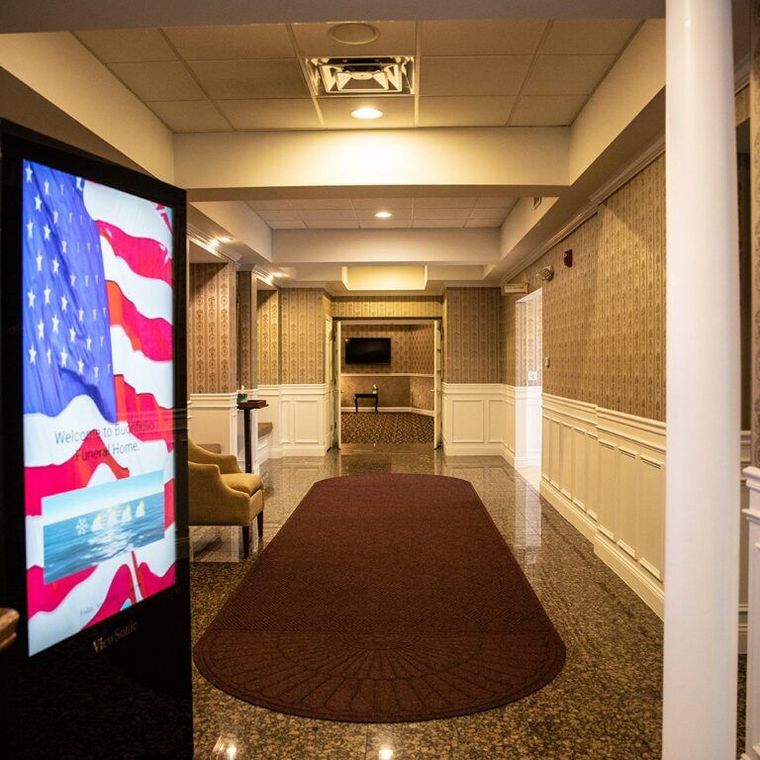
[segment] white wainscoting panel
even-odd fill
[[[747,639],[746,650],[748,655],[747,664],[746,697],[746,735],[745,752],[742,756],[743,760],[760,760],[760,468],[749,466],[743,471],[746,475],[746,486],[749,490],[749,501],[744,513],[748,527],[745,533],[748,565],[747,616],[748,622],[746,635]]]
[[[329,418],[330,388],[329,384],[285,384],[281,385],[260,385],[256,392],[256,397],[267,401],[269,406],[259,412],[259,422],[272,422],[273,428],[268,454],[272,458],[280,458],[284,456],[322,456],[330,447],[328,426]]]
[[[543,401],[544,459],[542,469],[541,494],[587,538],[593,542],[596,554],[622,578],[660,617],[663,613],[664,479],[665,427],[662,423],[604,409],[591,404],[544,394]]]
[[[514,388],[501,384],[459,384],[443,383],[443,443],[445,456],[466,456],[489,455],[502,456],[511,463],[514,458]]]
[[[195,443],[216,443],[220,445],[223,453],[232,453],[238,456],[238,425],[237,392],[213,394],[190,394],[190,400],[192,415],[189,421],[189,433]]]

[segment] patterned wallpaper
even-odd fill
[[[247,388],[256,387],[256,360],[257,356],[256,345],[257,341],[256,320],[257,282],[255,274],[249,271],[237,272],[237,308],[238,330],[238,368],[237,387],[243,386]]]
[[[410,405],[414,408],[419,409],[430,410],[434,410],[433,387],[433,378],[417,377],[414,376],[409,378],[410,384]]]
[[[237,378],[236,295],[236,271],[232,264],[191,264],[189,268],[188,341],[188,393],[219,393],[235,391]]]
[[[760,0],[753,0],[751,4],[751,55],[749,107],[750,123],[749,141],[751,148],[751,208],[752,254],[751,268],[752,274],[752,354],[751,358],[752,374],[751,464],[760,467],[760,310],[758,306],[760,299],[760,153],[758,146],[760,142]]]
[[[279,291],[272,291],[258,290],[257,295],[257,349],[258,353],[257,372],[257,384],[264,385],[275,385],[280,383],[280,338],[279,315]]]
[[[378,385],[378,407],[410,407],[410,376],[390,376],[379,374],[364,374],[360,377],[350,376],[341,376],[341,407],[354,407],[354,393],[371,393],[373,384]],[[360,406],[368,406],[373,399],[368,400],[360,400]]]
[[[332,299],[332,313],[333,317],[358,318],[370,318],[385,317],[392,318],[415,317],[442,317],[442,303],[439,297],[429,296],[354,296],[352,297],[340,297]]]
[[[531,290],[543,286],[543,351],[551,366],[544,368],[544,390],[549,393],[656,420],[665,419],[665,202],[664,159],[662,155],[603,203],[595,215],[514,279],[530,281]],[[515,347],[513,297],[505,297],[502,310],[504,382],[515,384],[518,369],[512,355]],[[543,282],[534,275],[547,264],[554,267],[555,279]],[[567,269],[562,262],[563,251],[573,248],[574,267]]]
[[[410,371],[416,374],[432,374],[434,371],[434,333],[432,324],[413,326],[411,332],[411,358]]]
[[[354,407],[354,393],[358,392],[365,393],[371,392],[374,383],[378,386],[379,397],[378,402],[379,408],[388,407],[413,407],[418,409],[433,410],[432,378],[412,376],[390,376],[379,374],[373,375],[368,374],[359,376],[343,376],[341,380],[341,407]],[[360,401],[360,406],[369,405],[371,400]]]
[[[322,290],[313,288],[284,288],[279,291],[280,309],[280,349],[281,383],[286,384],[321,383],[325,382],[325,319]]]
[[[448,288],[445,293],[446,321],[444,329],[445,350],[444,355],[444,381],[448,383],[501,383],[500,323],[499,319],[501,294],[499,288]]]
[[[433,374],[433,330],[431,325],[380,325],[376,326],[342,324],[342,337],[344,344],[342,352],[341,372],[355,374],[421,373]],[[391,365],[346,365],[345,360],[345,340],[351,337],[391,337]]]

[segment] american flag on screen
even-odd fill
[[[175,546],[173,480],[172,214],[169,208],[34,162],[23,162],[23,392],[27,576],[30,652],[35,653],[174,583]],[[146,517],[145,501],[137,499],[134,485],[159,472],[164,494],[154,494],[155,507],[162,510],[163,530],[140,531],[138,517]],[[51,548],[49,536],[56,534],[58,545]]]

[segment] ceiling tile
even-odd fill
[[[424,96],[483,95],[513,95],[518,93],[528,70],[531,60],[531,56],[490,56],[444,57],[428,56],[423,58],[421,65],[421,81],[420,94]]]
[[[224,99],[236,100],[254,98],[308,98],[309,93],[299,65],[295,59],[265,59],[267,60],[225,61],[194,61],[188,63],[211,98]]]
[[[541,49],[541,53],[552,54],[619,54],[638,26],[640,20],[632,19],[598,19],[592,20],[563,19],[554,21]]]
[[[512,197],[494,196],[487,196],[485,197],[481,197],[476,200],[475,209],[498,208],[506,207],[510,209],[515,205],[516,199]]]
[[[473,21],[467,20],[425,21],[422,25],[422,55],[468,55],[531,54],[535,52],[547,23],[545,20],[531,19],[512,19],[508,20],[483,20]]]
[[[414,199],[414,205],[415,211],[422,209],[471,209],[475,206],[476,198],[470,197],[422,197]]]
[[[556,96],[523,96],[519,98],[510,120],[510,126],[563,126],[571,124],[589,97],[585,95],[560,95]]]
[[[356,217],[355,212],[343,210],[325,210],[323,211],[302,211],[300,215],[304,222],[311,226],[316,223],[331,221],[356,221]]]
[[[614,56],[602,55],[539,55],[523,90],[524,95],[541,95],[590,94],[602,79],[614,61]]]
[[[418,228],[460,228],[464,226],[465,220],[443,219],[414,219],[411,227]]]
[[[116,63],[108,65],[114,74],[120,79],[143,101],[197,100],[205,99],[204,93],[190,75],[183,64],[178,62],[150,62]]]
[[[364,129],[409,128],[414,126],[414,98],[410,96],[387,96],[383,98],[358,98],[349,97],[319,98],[319,105],[324,117],[326,127],[334,129]],[[362,106],[373,106],[383,111],[383,117],[377,119],[364,121],[351,117],[351,111]]]
[[[278,98],[231,100],[218,100],[218,105],[236,129],[244,130],[267,129],[285,130],[292,129],[320,129],[321,125],[313,101],[309,98],[294,99]]]
[[[345,211],[354,214],[354,207],[350,198],[313,198],[311,199],[295,199],[291,201],[293,209],[313,211]]]
[[[499,208],[476,208],[472,210],[470,218],[471,220],[478,219],[499,219],[503,221],[509,211],[509,207],[503,207]]]
[[[470,97],[461,96],[457,97],[421,97],[419,109],[419,126],[428,127],[489,126],[501,126],[505,125],[515,100],[515,96],[476,96]]]
[[[412,55],[415,51],[416,22],[410,21],[401,22],[370,22],[380,34],[375,41],[360,45],[351,45],[334,41],[327,32],[336,24],[330,23],[313,23],[293,24],[292,27],[300,53],[306,56],[320,57],[389,55]]]
[[[471,211],[469,208],[463,208],[415,208],[414,213],[414,221],[427,220],[466,220],[469,218]]]
[[[406,219],[398,219],[394,218],[385,221],[381,220],[360,220],[359,226],[363,229],[388,229],[411,228],[412,224],[411,217],[407,217]]]
[[[253,210],[257,212],[268,210],[288,210],[293,208],[291,200],[278,199],[276,200],[252,200],[247,202],[247,205]]]
[[[77,37],[102,61],[106,63],[148,61],[168,61],[178,59],[158,29],[132,29],[124,30],[83,31],[76,33]]]
[[[463,225],[467,228],[496,228],[501,226],[504,220],[488,219],[470,219]]]
[[[279,221],[277,222],[267,222],[268,226],[272,229],[305,229],[306,225],[301,221]]]
[[[267,222],[294,221],[302,221],[299,212],[292,210],[258,210],[257,212],[263,220]]]
[[[209,100],[194,100],[187,101],[151,102],[149,106],[167,125],[173,132],[198,132],[221,131],[229,130],[229,123],[217,110]]]
[[[164,31],[182,57],[188,60],[217,60],[240,59],[279,58],[295,57],[295,53],[285,25],[261,25],[192,27],[182,27],[166,28]]]
[[[352,200],[353,206],[356,210],[363,209],[377,210],[384,209],[394,211],[398,209],[411,209],[413,202],[411,198],[361,198]]]
[[[340,229],[344,228],[349,229],[359,229],[359,221],[343,220],[335,220],[315,219],[310,221],[306,221],[306,226],[310,229]]]

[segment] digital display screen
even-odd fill
[[[391,364],[391,342],[390,338],[347,338],[345,344],[345,358],[347,364]]]
[[[174,488],[173,292],[172,287],[173,216],[171,208],[26,159],[22,167],[22,303],[23,429],[29,654],[37,653],[175,584],[176,558]]]

